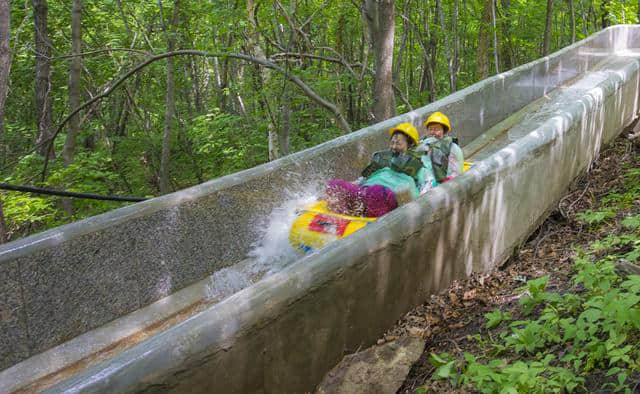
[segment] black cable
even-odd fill
[[[92,194],[71,192],[30,186],[22,186],[12,185],[4,183],[0,183],[0,189],[4,190],[41,194],[52,195],[76,198],[91,199],[100,200],[117,201],[138,202],[147,200],[147,198],[124,196],[105,196]]]

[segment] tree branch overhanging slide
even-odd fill
[[[198,50],[178,50],[160,54],[153,56],[136,66],[114,82],[113,84],[102,93],[96,96],[79,106],[69,114],[59,123],[51,137],[47,140],[48,146],[42,173],[42,180],[45,181],[48,164],[48,156],[52,149],[54,140],[74,115],[96,102],[108,96],[127,79],[150,64],[163,59],[176,56],[196,56],[226,58],[238,59],[257,64],[276,71],[280,73],[287,79],[296,85],[311,99],[322,107],[330,111],[334,116],[340,127],[346,132],[352,132],[349,124],[336,106],[319,95],[309,86],[297,76],[293,75],[278,65],[264,58],[259,58],[244,54],[238,53],[215,53]]]

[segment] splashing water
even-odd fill
[[[246,259],[234,265],[215,272],[212,276],[206,290],[207,299],[211,301],[219,301],[249,286],[264,277],[279,271],[299,259],[303,255],[291,247],[288,237],[291,227],[296,217],[296,210],[317,200],[324,183],[318,179],[308,182],[303,187],[300,180],[293,179],[289,188],[285,190],[285,198],[282,204],[276,207],[264,218],[258,221],[255,226],[258,230],[257,239],[248,254]]]
[[[253,244],[251,250],[248,254],[249,258],[255,261],[255,267],[260,270],[265,270],[270,273],[275,272],[284,267],[301,256],[297,251],[292,248],[289,242],[289,232],[296,217],[296,210],[317,200],[317,193],[311,192],[306,192],[292,197],[279,206],[275,208],[263,222],[260,228],[262,229],[258,241]]]

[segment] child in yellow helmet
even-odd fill
[[[427,176],[424,184],[420,191],[421,194],[426,192],[432,188],[457,176],[463,172],[464,157],[461,148],[455,143],[450,135],[451,129],[451,125],[447,116],[440,112],[435,112],[428,117],[424,124],[427,131],[427,136],[419,142],[416,151],[422,153],[422,162],[426,169]]]
[[[402,123],[389,129],[390,141],[389,149],[374,153],[370,163],[362,172],[362,179],[355,183],[350,182],[340,179],[333,179],[328,182],[325,196],[330,210],[337,213],[355,216],[379,217],[394,209],[400,204],[417,197],[426,177],[426,172],[421,159],[411,148],[415,147],[419,141],[419,136],[415,127],[409,123]]]

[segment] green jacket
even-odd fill
[[[419,156],[415,152],[411,151],[404,154],[395,155],[389,150],[374,153],[371,162],[362,172],[362,176],[366,178],[361,184],[363,186],[382,185],[392,190],[397,195],[408,191],[413,199],[418,198],[420,190],[426,179],[426,171]]]
[[[455,143],[451,137],[446,137],[439,139],[432,137],[427,137],[421,141],[416,151],[422,154],[422,160],[427,172],[426,178],[427,188],[435,187],[448,177],[454,177],[462,174],[464,161],[462,149]]]

